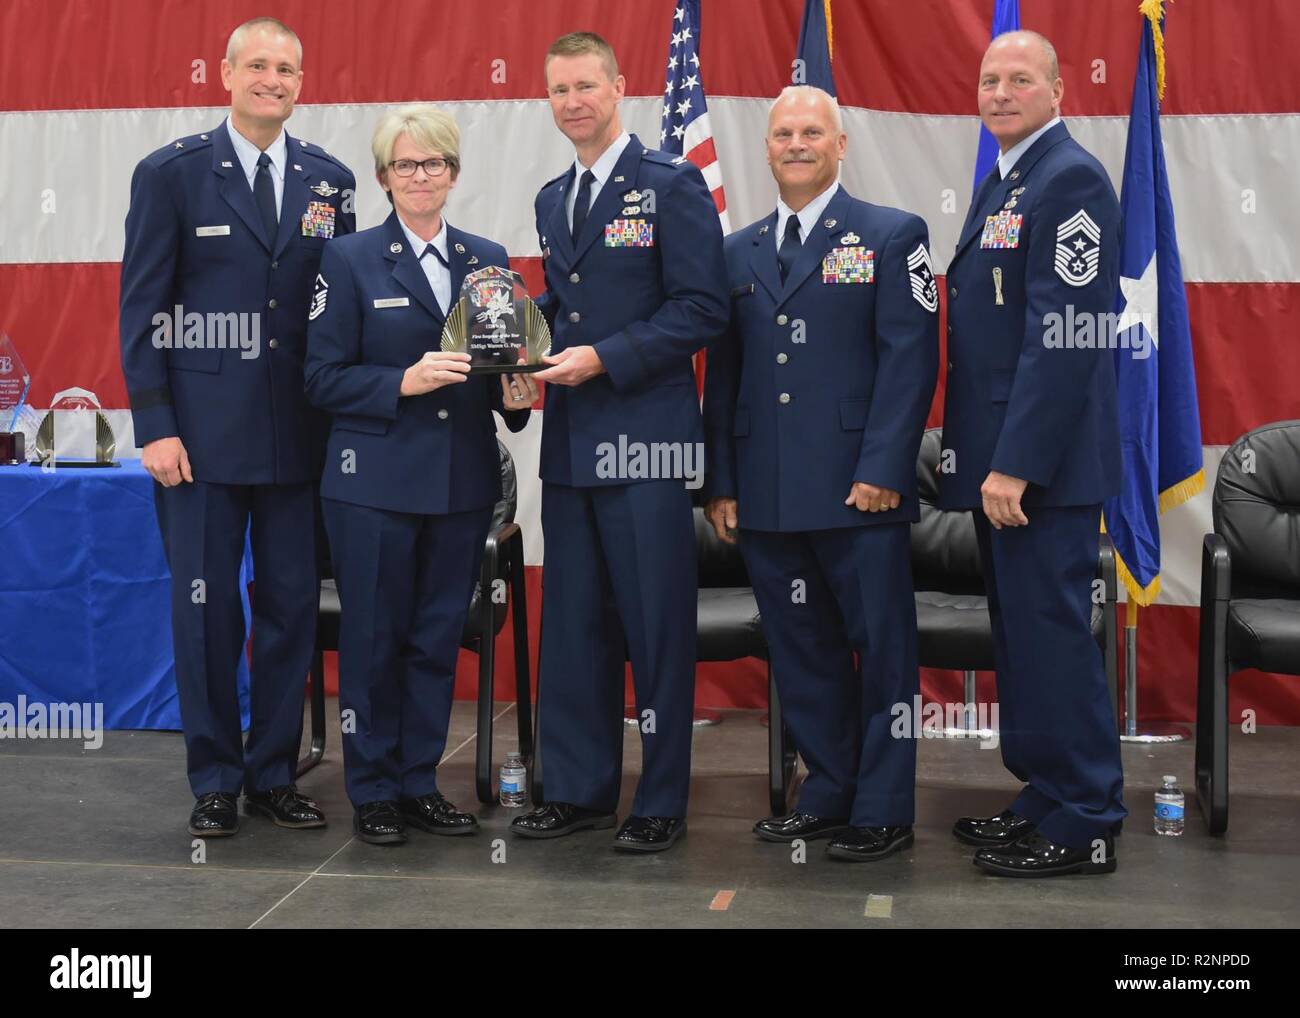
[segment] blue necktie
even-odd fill
[[[427,255],[431,254],[446,268],[450,270],[449,262],[436,247],[433,243],[428,243],[426,247],[420,256],[421,260]]]
[[[271,162],[268,155],[264,152],[259,154],[254,184],[254,197],[262,219],[268,243],[274,245],[278,226],[278,216],[275,197],[275,190],[270,168]]]
[[[787,221],[786,230],[778,251],[778,260],[781,279],[784,284],[801,250],[801,242],[799,238],[800,223],[797,215],[792,214]]]
[[[575,245],[576,245],[588,215],[591,199],[591,186],[594,181],[594,175],[591,170],[586,170],[582,175],[576,197],[573,212],[571,236]]]

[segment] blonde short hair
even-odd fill
[[[247,21],[235,28],[229,38],[225,57],[229,63],[234,65],[239,54],[246,44],[250,35],[259,32],[264,32],[274,36],[287,37],[293,41],[296,47],[298,67],[301,71],[303,47],[296,33],[281,21],[271,17],[259,17]]]
[[[380,119],[371,141],[376,173],[383,172],[391,161],[396,139],[404,133],[421,148],[438,153],[448,161],[454,179],[460,170],[459,129],[453,117],[433,104],[409,104],[388,111]]]
[[[553,56],[571,57],[592,54],[598,56],[609,80],[614,81],[619,75],[618,61],[612,47],[603,37],[593,32],[581,31],[567,34],[555,40],[548,49],[544,63],[544,72]]]

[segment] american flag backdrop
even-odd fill
[[[701,170],[716,205],[724,235],[731,231],[721,171],[708,112],[699,55],[700,37],[700,0],[678,0],[678,5],[674,8],[667,66],[667,79],[665,84],[659,147],[678,156],[683,155]]]
[[[399,102],[435,101],[455,116],[461,128],[463,170],[446,212],[450,223],[501,242],[535,293],[542,281],[532,202],[540,185],[572,164],[574,151],[555,127],[545,95],[542,60],[549,41],[568,31],[594,29],[612,42],[627,80],[622,122],[648,145],[673,146],[702,167],[723,214],[738,228],[771,212],[777,195],[762,145],[769,104],[790,78],[805,0],[409,0],[396,11],[359,0],[7,0],[0,5],[0,330],[12,338],[32,374],[32,405],[47,408],[55,393],[77,386],[93,391],[108,410],[123,456],[133,445],[117,340],[118,281],[132,168],[149,151],[220,124],[228,104],[218,68],[231,29],[251,16],[272,15],[292,25],[304,43],[304,84],[288,132],[325,147],[358,176],[357,217],[361,229],[380,224],[389,207],[373,177],[369,138],[383,109]],[[1292,51],[1300,30],[1300,5],[1293,0],[1183,0],[1170,6],[1166,37],[1168,85],[1161,120],[1192,334],[1207,490],[1160,517],[1163,584],[1157,603],[1143,611],[1140,662],[1144,719],[1187,720],[1194,715],[1200,541],[1211,527],[1211,489],[1224,450],[1241,434],[1268,421],[1300,418],[1300,208],[1294,183],[1300,160],[1300,64]],[[975,82],[993,22],[995,0],[832,0],[835,82],[849,141],[842,182],[855,197],[912,211],[927,221],[935,272],[942,278],[969,202],[978,137]],[[1120,185],[1138,49],[1138,0],[1019,0],[1020,23],[1051,38],[1060,56],[1066,125]],[[534,596],[543,559],[536,463],[544,404],[524,432],[506,437],[520,470],[520,511]],[[766,674],[758,661],[700,667],[698,693],[701,705],[758,707],[766,704]],[[1232,681],[1232,708],[1254,707],[1260,723],[1300,723],[1300,682],[1248,672]],[[960,675],[926,675],[925,694],[946,702],[960,699]],[[940,424],[941,391],[930,422]]]

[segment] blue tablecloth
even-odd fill
[[[118,468],[44,470],[28,466],[0,467],[0,702],[16,704],[21,693],[29,703],[103,703],[104,725],[112,729],[180,729],[170,617],[170,582],[154,507],[153,482],[137,460],[124,460]],[[238,678],[244,722],[247,726],[247,660],[241,655]],[[245,576],[251,571],[246,545]]]

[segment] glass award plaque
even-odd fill
[[[488,266],[468,274],[463,283],[460,296],[447,319],[441,338],[441,350],[445,352],[465,352],[471,356],[470,374],[536,372],[548,366],[541,360],[550,352],[551,332],[543,314],[527,293],[522,279],[517,273],[494,266]]]

